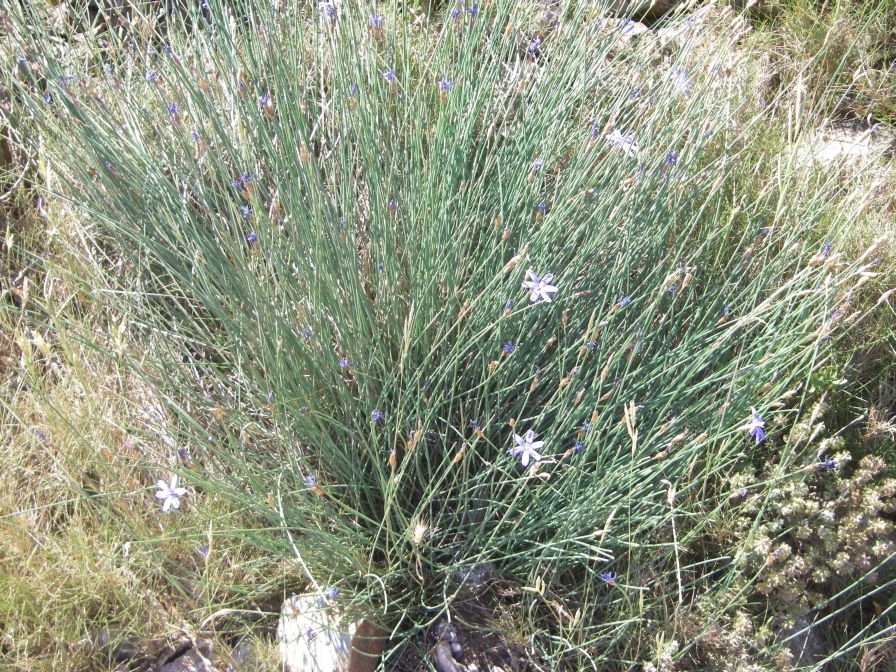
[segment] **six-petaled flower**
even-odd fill
[[[526,272],[526,279],[522,284],[522,288],[527,290],[529,294],[529,301],[534,302],[543,301],[549,303],[552,301],[551,294],[557,292],[558,288],[550,283],[555,279],[553,274],[549,273],[540,278],[530,269]]]
[[[378,422],[384,418],[384,412],[380,410],[373,410],[371,413],[371,420],[374,422]]]
[[[385,79],[390,82],[390,83],[394,81],[394,78],[395,74],[394,69],[390,68],[385,71],[382,74]]]
[[[536,37],[531,40],[528,46],[527,52],[529,56],[534,57],[537,52],[542,44],[542,40]]]
[[[186,489],[178,486],[178,475],[173,475],[169,483],[159,480],[157,483],[158,490],[155,494],[156,498],[162,500],[162,512],[166,513],[172,509],[179,509],[180,505],[180,498],[186,494]]]
[[[609,143],[615,147],[620,149],[628,156],[636,155],[639,150],[638,144],[636,144],[632,135],[625,135],[617,129],[604,136]]]
[[[542,459],[542,455],[537,450],[544,445],[544,441],[535,441],[535,434],[533,430],[528,430],[523,437],[513,433],[513,439],[516,445],[512,448],[508,450],[508,454],[514,457],[520,457],[522,466],[527,467],[532,460],[538,461]]]
[[[317,482],[317,477],[313,474],[309,474],[303,478],[303,482],[306,487],[310,488],[314,486]]]
[[[617,574],[615,572],[607,571],[600,574],[599,578],[606,583],[613,584],[617,578]]]
[[[456,85],[456,81],[452,80],[448,80],[444,74],[440,77],[440,91],[447,91],[451,89]]]
[[[245,236],[245,240],[250,243],[254,243],[257,242],[258,238],[257,233],[254,231],[251,232]]]
[[[369,15],[368,20],[370,27],[376,28],[380,26],[383,20],[383,16],[374,12]]]

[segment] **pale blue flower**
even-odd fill
[[[522,466],[527,467],[531,460],[539,461],[543,457],[536,451],[544,445],[544,441],[535,441],[535,434],[533,430],[528,430],[523,437],[513,433],[513,438],[516,445],[508,451],[508,454],[514,457],[520,457]]]
[[[758,414],[755,408],[751,407],[751,417],[750,424],[748,428],[748,434],[756,440],[756,445],[767,439],[764,430],[765,422]]]
[[[172,509],[179,509],[180,505],[180,498],[187,493],[186,489],[178,486],[178,476],[174,474],[171,478],[170,483],[165,483],[162,479],[157,482],[158,491],[155,494],[157,499],[163,500],[162,511],[166,513]]]
[[[529,292],[529,301],[534,302],[542,300],[548,303],[552,301],[550,294],[558,291],[557,287],[550,284],[554,280],[554,275],[550,273],[540,278],[530,269],[526,272],[526,279],[522,284],[522,288]]]

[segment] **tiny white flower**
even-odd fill
[[[620,148],[628,156],[634,156],[639,150],[639,148],[635,142],[632,135],[624,135],[617,129],[604,136],[606,140],[615,147]]]
[[[530,460],[541,460],[542,456],[536,451],[544,445],[544,441],[535,441],[535,434],[533,430],[528,430],[523,437],[513,433],[513,439],[517,445],[508,450],[508,454],[515,457],[519,456],[523,467],[528,467]]]
[[[526,272],[526,278],[521,287],[529,291],[529,301],[534,302],[541,300],[549,303],[552,301],[550,294],[559,291],[557,287],[550,284],[554,280],[554,275],[549,273],[540,278],[530,269]]]
[[[186,489],[177,486],[178,480],[177,475],[173,475],[169,484],[161,480],[156,483],[159,489],[155,494],[156,498],[163,500],[162,508],[162,512],[167,512],[172,509],[179,509],[180,503],[180,498],[186,494]]]

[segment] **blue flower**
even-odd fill
[[[728,317],[730,313],[730,310],[728,305],[724,305],[723,308],[723,316]]]
[[[767,439],[764,431],[765,422],[758,414],[755,408],[751,407],[751,419],[748,428],[748,435],[756,439],[756,445]]]
[[[385,79],[390,82],[390,83],[394,81],[394,78],[395,74],[394,69],[390,68],[385,71],[382,74]]]
[[[526,279],[522,284],[522,288],[528,290],[530,302],[535,302],[541,300],[550,303],[552,300],[550,295],[558,291],[557,287],[550,284],[554,280],[554,275],[549,273],[540,278],[530,269],[526,272]]]
[[[581,453],[583,449],[583,445],[577,440],[575,440],[573,446],[573,451],[577,453]]]
[[[587,432],[589,431],[591,427],[589,423],[587,422],[583,422],[582,424],[582,428],[583,432]]]
[[[382,22],[384,17],[374,12],[369,15],[368,21],[370,26],[375,28],[379,27]]]
[[[319,5],[320,10],[328,16],[332,20],[336,18],[336,6],[329,2],[320,2]]]
[[[305,476],[303,480],[305,487],[311,487],[315,485],[317,481],[317,477],[313,474],[308,474],[310,475]]]
[[[209,552],[209,545],[200,544],[196,546],[196,550],[202,557],[207,557]]]
[[[505,305],[505,309],[509,310],[512,309],[513,305],[513,300],[509,298]]]
[[[379,410],[375,410],[371,412],[371,420],[375,422],[377,422],[383,419],[384,415],[383,411]]]
[[[592,121],[590,134],[590,138],[593,142],[600,133],[601,127],[600,122],[596,119]]]
[[[587,342],[586,340],[585,346],[588,350],[592,350],[596,348],[597,344],[595,340],[591,339],[590,338]]]
[[[312,330],[310,326],[306,326],[302,329],[302,333],[305,338],[310,338],[312,335]]]
[[[502,352],[505,354],[509,354],[513,351],[514,347],[513,343],[509,341],[502,346]]]
[[[676,151],[671,151],[668,155],[666,159],[666,165],[677,165],[677,157],[678,155]]]
[[[451,11],[450,15],[452,19],[457,20],[459,17],[462,11],[460,8],[456,8]]]
[[[166,45],[164,48],[165,53],[170,56],[172,56],[174,52],[173,51],[173,47],[170,45]]]
[[[350,363],[345,357],[341,357],[339,360],[338,364],[341,369],[345,369],[346,367],[350,367]]]
[[[542,44],[542,40],[536,37],[531,40],[528,47],[527,51],[528,55],[534,57],[536,53]]]
[[[532,162],[531,169],[533,172],[538,171],[543,167],[544,163],[544,162],[541,158],[537,158]]]
[[[631,300],[629,296],[622,296],[617,303],[620,307],[623,307],[629,304]]]
[[[260,107],[264,108],[269,104],[270,100],[268,96],[269,95],[264,94],[260,96],[259,95],[258,100]]]
[[[239,205],[238,207],[244,219],[248,219],[252,211],[251,205]]]
[[[176,115],[178,110],[176,103],[172,102],[168,104],[168,110],[169,114],[174,115]]]
[[[193,132],[192,130],[191,136],[194,142],[198,142],[200,138],[200,135],[198,131],[194,130]]]
[[[477,14],[479,10],[479,4],[477,3],[473,3],[466,11],[472,16],[470,17],[475,17]]]
[[[42,97],[46,104],[48,105],[52,105],[53,101],[53,99],[50,93],[45,93]]]
[[[334,587],[329,587],[325,593],[326,598],[332,601],[338,598],[340,592],[338,588]]]
[[[468,426],[473,429],[478,429],[480,424],[476,421],[472,419],[468,421]]]
[[[613,584],[617,578],[617,574],[615,572],[607,571],[600,574],[599,578],[606,583]]]
[[[245,240],[250,243],[254,243],[257,242],[258,238],[257,234],[254,230],[247,235],[245,236]]]
[[[514,457],[520,456],[522,467],[528,467],[530,460],[542,460],[542,455],[536,451],[544,445],[544,441],[535,441],[535,434],[530,428],[523,437],[513,433],[513,439],[516,445],[507,452]]]
[[[155,71],[151,71],[146,74],[145,78],[147,82],[152,83],[156,83],[158,79],[158,75]]]
[[[674,67],[671,74],[672,85],[676,92],[683,94],[684,96],[688,96],[690,92],[690,83],[687,74],[688,72],[686,68],[682,69],[683,68]]]
[[[832,468],[836,466],[836,459],[829,459],[818,463],[817,464],[818,467],[827,468]]]
[[[108,170],[112,170],[113,169],[113,165],[108,159],[104,159],[106,160],[103,160],[103,164],[104,168]]]
[[[826,257],[830,252],[832,245],[833,241],[832,240],[828,240],[825,245],[822,253],[821,254],[822,257]]]
[[[443,73],[440,80],[440,87],[441,91],[447,91],[451,89],[456,85],[456,81],[447,79]]]

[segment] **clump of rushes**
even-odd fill
[[[862,260],[833,254],[810,264],[821,236],[834,240],[858,215],[863,196],[858,184],[836,191],[782,163],[767,190],[733,196],[732,173],[761,120],[752,101],[717,73],[731,49],[731,32],[720,25],[711,49],[675,54],[681,75],[671,87],[665,72],[645,79],[636,98],[605,40],[587,30],[558,32],[530,53],[519,53],[512,2],[496,1],[460,14],[446,9],[446,30],[429,43],[401,15],[375,26],[379,40],[368,39],[369,15],[347,2],[309,17],[300,3],[246,2],[239,22],[211,0],[207,11],[194,10],[189,35],[167,34],[178,59],[159,54],[148,67],[160,75],[152,85],[140,77],[117,88],[61,87],[51,75],[64,71],[92,77],[54,49],[44,21],[21,2],[11,17],[21,43],[47,46],[34,51],[36,73],[5,70],[7,87],[24,103],[15,124],[40,133],[46,157],[72,202],[91,214],[80,239],[117,261],[94,278],[135,326],[143,350],[130,362],[158,391],[197,465],[182,477],[193,502],[205,492],[231,498],[274,531],[246,537],[283,555],[299,555],[311,587],[339,581],[342,601],[376,612],[397,638],[417,631],[453,608],[443,580],[461,568],[489,562],[509,584],[542,586],[540,591],[504,591],[502,609],[517,614],[526,648],[541,666],[581,669],[599,659],[636,658],[642,615],[680,607],[712,567],[714,586],[738,569],[698,561],[699,537],[665,538],[685,524],[687,507],[713,491],[744,452],[776,450],[796,408],[777,401],[821,367],[839,336],[875,307],[853,296],[845,318],[829,318],[861,277]],[[590,7],[570,3],[563,12],[570,26],[593,20]],[[145,99],[178,100],[175,125],[162,105],[142,104]],[[429,521],[427,535],[406,534],[419,520]],[[100,169],[104,157],[115,157],[115,172]],[[756,234],[773,216],[776,225],[768,235]],[[670,146],[676,149],[675,170],[667,170]],[[552,159],[544,174],[536,154]],[[825,232],[812,228],[824,212]],[[511,344],[495,359],[495,343]]]

